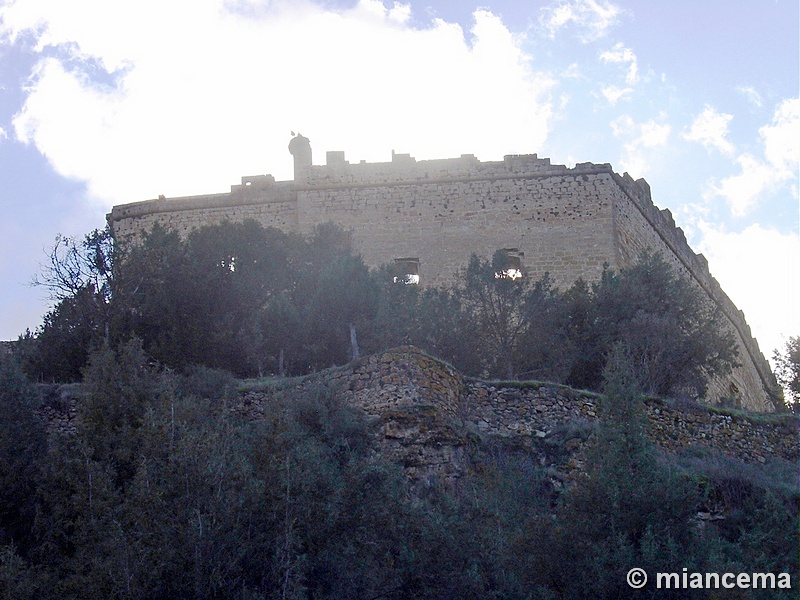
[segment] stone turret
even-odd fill
[[[295,136],[293,132],[294,137],[290,141],[288,148],[294,159],[294,181],[304,181],[308,170],[312,164],[312,152],[309,139],[303,136],[299,133]]]

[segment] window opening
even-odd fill
[[[395,260],[395,264],[393,282],[408,285],[418,285],[420,280],[418,272],[419,264],[419,258],[399,258]]]
[[[518,248],[507,248],[502,250],[504,257],[504,261],[499,271],[495,272],[495,279],[507,279],[516,280],[523,277],[522,260],[524,256],[524,252],[520,252]]]

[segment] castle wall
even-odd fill
[[[230,193],[217,194],[168,199],[164,198],[115,206],[107,217],[118,239],[135,238],[150,230],[157,223],[168,230],[177,231],[183,238],[192,230],[203,226],[218,224],[226,220],[233,221],[255,220],[265,226],[271,226],[287,231],[297,231],[297,201],[293,186],[290,182],[275,183],[271,176],[243,177],[241,185],[233,186]]]
[[[720,309],[725,317],[738,345],[740,365],[729,376],[715,378],[710,381],[707,396],[716,403],[725,402],[738,407],[747,406],[750,410],[772,411],[781,405],[777,383],[746,322],[743,313],[738,310],[711,275],[705,257],[695,254],[689,246],[681,229],[676,226],[669,210],[660,210],[652,203],[649,187],[644,180],[634,181],[626,175],[614,175],[624,195],[615,201],[614,220],[618,266],[630,266],[644,250],[660,252],[681,274],[690,278],[707,296],[712,304]]]
[[[579,276],[593,280],[600,276],[604,262],[614,264],[612,196],[616,189],[609,167],[603,165],[569,169],[554,166],[536,157],[509,157],[509,161],[482,164],[469,157],[447,161],[423,161],[413,169],[391,163],[380,165],[343,165],[332,173],[328,167],[313,167],[306,180],[298,186],[298,223],[301,233],[310,233],[319,222],[332,221],[351,231],[354,244],[368,265],[391,264],[397,258],[418,258],[420,282],[425,285],[449,284],[473,252],[489,260],[496,250],[514,248],[523,253],[522,266],[535,279],[548,271],[557,283],[567,287]]]
[[[392,155],[392,162],[349,164],[341,152],[328,152],[327,165],[296,164],[295,182],[275,182],[271,176],[246,177],[228,193],[146,201],[114,207],[108,217],[117,238],[137,237],[157,223],[183,235],[195,228],[228,220],[250,219],[291,232],[310,234],[317,225],[332,221],[351,233],[354,246],[371,268],[409,258],[419,259],[418,274],[422,285],[450,284],[473,252],[489,260],[497,249],[514,249],[520,253],[522,270],[534,280],[548,272],[558,287],[568,287],[578,278],[597,281],[605,264],[618,268],[628,265],[646,248],[659,251],[683,273],[689,276],[725,314],[738,340],[742,365],[731,376],[711,383],[708,398],[714,403],[731,397],[752,410],[772,411],[781,404],[775,379],[743,317],[710,274],[705,259],[690,249],[681,230],[675,224],[669,211],[661,211],[652,204],[648,183],[615,174],[609,164],[583,163],[569,169],[533,155],[507,156],[500,162],[479,162],[472,154],[453,159],[417,161],[407,155]]]

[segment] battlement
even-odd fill
[[[777,407],[782,406],[782,393],[769,364],[760,349],[757,341],[753,336],[744,314],[722,289],[719,283],[711,274],[707,260],[704,255],[695,253],[689,245],[682,229],[677,226],[669,209],[660,209],[652,202],[649,185],[644,179],[634,181],[626,172],[623,176],[615,175],[621,187],[660,237],[673,255],[677,258],[694,280],[706,293],[719,308],[736,330],[763,383],[772,403]]]
[[[294,181],[299,189],[339,186],[362,186],[399,185],[411,183],[429,183],[480,180],[512,179],[522,177],[545,177],[586,173],[613,172],[610,164],[581,163],[572,168],[561,165],[551,165],[549,158],[539,158],[537,154],[519,155],[506,155],[503,161],[480,162],[473,154],[464,154],[457,158],[426,160],[418,161],[409,154],[398,154],[393,151],[391,162],[369,163],[363,160],[357,163],[351,163],[345,159],[345,153],[340,151],[329,151],[326,155],[326,165],[314,165],[302,172],[301,179]]]
[[[610,164],[579,163],[571,168],[564,165],[552,165],[549,158],[539,158],[537,154],[505,155],[503,161],[480,162],[473,154],[464,154],[457,158],[426,160],[419,161],[407,154],[392,153],[392,161],[382,163],[348,162],[343,151],[328,151],[325,165],[312,165],[301,172],[299,180],[277,182],[271,174],[243,176],[240,184],[231,185],[230,192],[168,198],[164,197],[114,206],[108,216],[109,223],[163,213],[199,210],[294,200],[296,190],[325,189],[366,186],[370,187],[422,183],[428,184],[477,181],[596,174],[602,173],[615,174]]]
[[[710,273],[706,259],[692,250],[669,210],[660,210],[653,202],[648,182],[615,173],[610,164],[581,163],[571,167],[556,165],[536,154],[508,155],[501,161],[482,162],[469,153],[456,158],[417,161],[409,154],[392,153],[391,162],[350,163],[341,151],[326,152],[326,165],[313,165],[309,139],[297,134],[289,145],[295,162],[293,181],[276,181],[272,175],[246,176],[227,193],[148,200],[114,207],[107,218],[117,237],[137,237],[157,223],[185,235],[195,228],[228,220],[254,219],[264,225],[308,235],[321,223],[332,222],[349,231],[354,246],[369,266],[392,265],[413,270],[413,277],[400,279],[423,285],[449,285],[473,253],[489,258],[496,250],[514,248],[519,272],[535,279],[547,273],[558,287],[567,287],[580,277],[590,282],[599,279],[605,265],[618,269],[632,264],[643,250],[659,252],[696,283],[726,317],[739,342],[741,365],[729,379],[712,383],[712,399],[757,410],[774,410],[782,406],[781,394],[771,371],[743,316]]]

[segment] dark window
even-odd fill
[[[520,252],[518,248],[507,248],[501,250],[504,254],[504,261],[500,269],[495,274],[495,278],[500,279],[506,278],[516,280],[523,277],[522,259],[525,253]]]
[[[419,284],[419,276],[418,272],[419,266],[419,258],[397,258],[395,261],[393,282],[409,285],[415,285]]]

